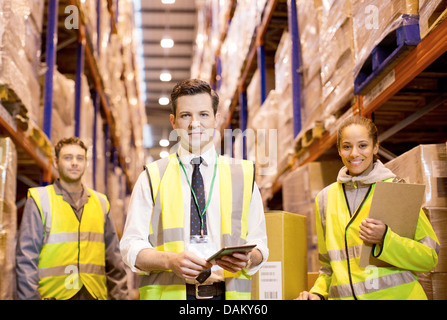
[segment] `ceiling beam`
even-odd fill
[[[144,53],[143,58],[167,58],[184,59],[192,59],[192,55],[190,54],[145,54]]]
[[[191,67],[190,66],[186,67],[175,67],[157,66],[146,66],[145,69],[145,71],[159,71],[164,70],[168,68],[171,73],[175,71],[191,71]]]
[[[141,29],[146,30],[190,30],[195,30],[195,26],[187,25],[168,25],[170,26],[162,25],[150,25],[148,24],[144,25],[144,23],[141,27]]]
[[[178,8],[174,9],[168,9],[150,8],[141,8],[140,12],[143,13],[153,13],[160,14],[165,13],[184,14],[196,14],[196,9],[186,8],[182,9]]]
[[[185,45],[192,46],[194,43],[194,41],[186,41],[182,40],[182,41],[177,40],[177,42],[174,38],[175,45]],[[160,45],[160,41],[156,40],[144,40],[142,41],[143,45]]]

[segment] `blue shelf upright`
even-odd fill
[[[292,91],[293,113],[294,134],[295,138],[300,132],[302,128],[301,121],[301,86],[300,59],[301,52],[297,16],[297,10],[296,1],[292,0],[293,1],[288,1],[288,14],[289,30],[291,35],[292,45]]]
[[[239,101],[240,105],[240,128],[242,132],[243,138],[243,146],[242,144],[243,152],[243,159],[247,159],[247,143],[246,139],[247,121],[248,116],[247,99],[247,94],[245,88],[241,88],[240,93]]]
[[[57,41],[58,5],[58,0],[48,0],[48,21],[46,39],[46,64],[47,70],[45,74],[45,81],[43,105],[43,131],[51,141],[52,103],[53,105],[53,81],[54,69],[56,61]]]
[[[78,43],[77,52],[77,60],[75,80],[75,109],[74,113],[75,125],[75,131],[74,133],[76,137],[80,137],[80,126],[81,106],[83,97],[82,96],[82,76],[84,72],[85,58],[85,40],[81,39]]]

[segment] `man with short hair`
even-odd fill
[[[219,97],[206,82],[194,78],[178,82],[171,94],[172,112],[170,120],[180,139],[178,151],[173,153],[167,158],[150,163],[140,175],[133,189],[121,244],[121,253],[126,264],[135,272],[140,272],[140,299],[146,300],[203,299],[225,300],[236,299],[250,299],[251,277],[267,260],[268,254],[266,230],[263,206],[259,190],[254,181],[254,164],[250,161],[234,159],[218,155],[213,143],[213,135],[221,116],[217,111]],[[257,247],[246,253],[238,252],[222,257],[213,264],[206,259],[222,247],[246,245],[253,244]]]
[[[87,165],[87,147],[78,137],[64,138],[56,144],[54,164],[59,173],[59,177],[52,185],[29,189],[18,238],[16,257],[17,293],[20,300],[38,299],[51,300],[88,300],[127,299],[127,278],[119,251],[119,242],[113,222],[109,214],[110,205],[106,196],[83,185],[81,180]]]

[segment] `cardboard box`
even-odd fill
[[[299,211],[300,207],[306,206],[310,203],[314,203],[316,197],[321,190],[325,187],[336,181],[339,170],[341,169],[343,165],[339,159],[331,161],[312,162],[299,167],[293,171],[284,179],[283,186],[283,205],[285,210],[291,212],[300,213]]]
[[[439,241],[440,245],[440,251],[438,255],[438,263],[433,271],[438,272],[447,272],[447,207],[424,207],[423,209],[429,220],[432,226]]]
[[[437,272],[431,272],[427,273],[418,273],[418,280],[421,284],[429,300],[447,300],[447,273]]]
[[[269,253],[269,257],[267,262],[253,278],[252,285],[252,299],[257,300],[290,300],[298,297],[300,292],[306,290],[308,285],[307,270],[306,217],[299,215],[283,211],[271,211],[265,213]]]
[[[323,188],[336,181],[337,176],[339,171],[343,165],[340,160],[332,160],[334,161],[312,162],[300,167],[289,173],[283,182],[282,194],[283,196],[283,209],[286,211],[308,216],[307,217],[311,225],[308,224],[308,231],[315,230],[315,219],[310,217],[310,214],[314,214],[315,203],[315,199],[318,194]],[[312,233],[316,236],[315,232]]]
[[[309,272],[308,275],[308,287],[307,291],[311,291],[310,290],[313,286],[319,275],[319,272]]]
[[[385,167],[389,168],[392,172],[409,183],[426,184],[424,207],[447,207],[447,157],[445,144],[432,144],[430,145],[420,145],[392,160],[385,164]]]

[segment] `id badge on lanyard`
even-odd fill
[[[215,242],[211,241],[210,237],[207,235],[192,235],[189,242],[187,250],[192,252],[196,254],[198,256],[202,258],[206,259],[212,255],[217,251],[217,246]]]
[[[217,158],[214,167],[214,171],[207,203],[205,207],[202,212],[199,212],[200,219],[202,224],[201,229],[201,235],[191,235],[187,250],[194,252],[198,256],[205,259],[209,257],[217,251],[217,246],[215,242],[212,242],[209,236],[203,233],[203,217],[210,203],[212,193],[217,169]],[[194,196],[194,199],[198,208],[199,208],[196,197],[190,182],[186,173],[186,171],[182,163],[179,158],[180,165],[186,177],[189,186]]]

